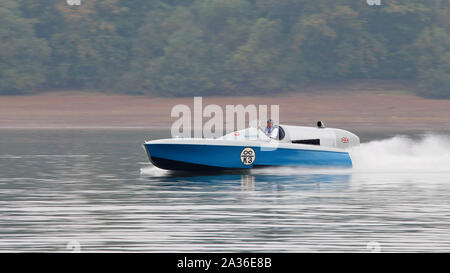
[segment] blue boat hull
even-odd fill
[[[144,147],[151,162],[156,166],[163,169],[183,171],[208,171],[239,169],[247,169],[274,166],[290,166],[321,167],[348,168],[352,167],[352,160],[347,152],[308,149],[276,148],[272,150],[264,149],[259,146],[247,146],[211,145],[179,144],[145,143]],[[250,149],[251,158],[247,161],[243,157],[244,149]]]

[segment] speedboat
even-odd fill
[[[178,171],[216,171],[258,168],[280,166],[296,166],[328,168],[352,168],[352,161],[348,151],[351,147],[359,146],[360,141],[358,136],[348,131],[334,128],[324,128],[319,121],[318,126],[314,127],[279,125],[279,132],[277,140],[267,136],[261,127],[252,127],[230,133],[218,138],[175,138],[146,141],[143,145],[149,159],[155,166],[162,169]]]

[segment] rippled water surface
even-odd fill
[[[443,135],[404,136],[366,137],[361,148],[351,153],[355,166],[353,170],[308,170],[296,168],[263,169],[243,174],[236,173],[215,175],[177,175],[155,168],[148,163],[141,145],[144,139],[166,137],[168,132],[159,131],[75,130],[0,130],[0,251],[102,251],[189,252],[253,251],[258,252],[403,251],[450,251],[450,137]]]

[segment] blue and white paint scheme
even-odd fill
[[[163,169],[179,171],[212,171],[244,169],[278,166],[290,166],[351,168],[353,164],[347,149],[360,145],[359,137],[352,133],[341,129],[279,125],[279,139],[271,139],[259,128],[249,128],[231,133],[217,139],[199,138],[176,138],[145,141],[144,147],[151,162],[156,166]]]

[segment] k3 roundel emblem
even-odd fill
[[[243,149],[241,153],[241,160],[244,165],[250,165],[254,162],[255,158],[255,153],[253,149],[248,147],[244,149]]]

